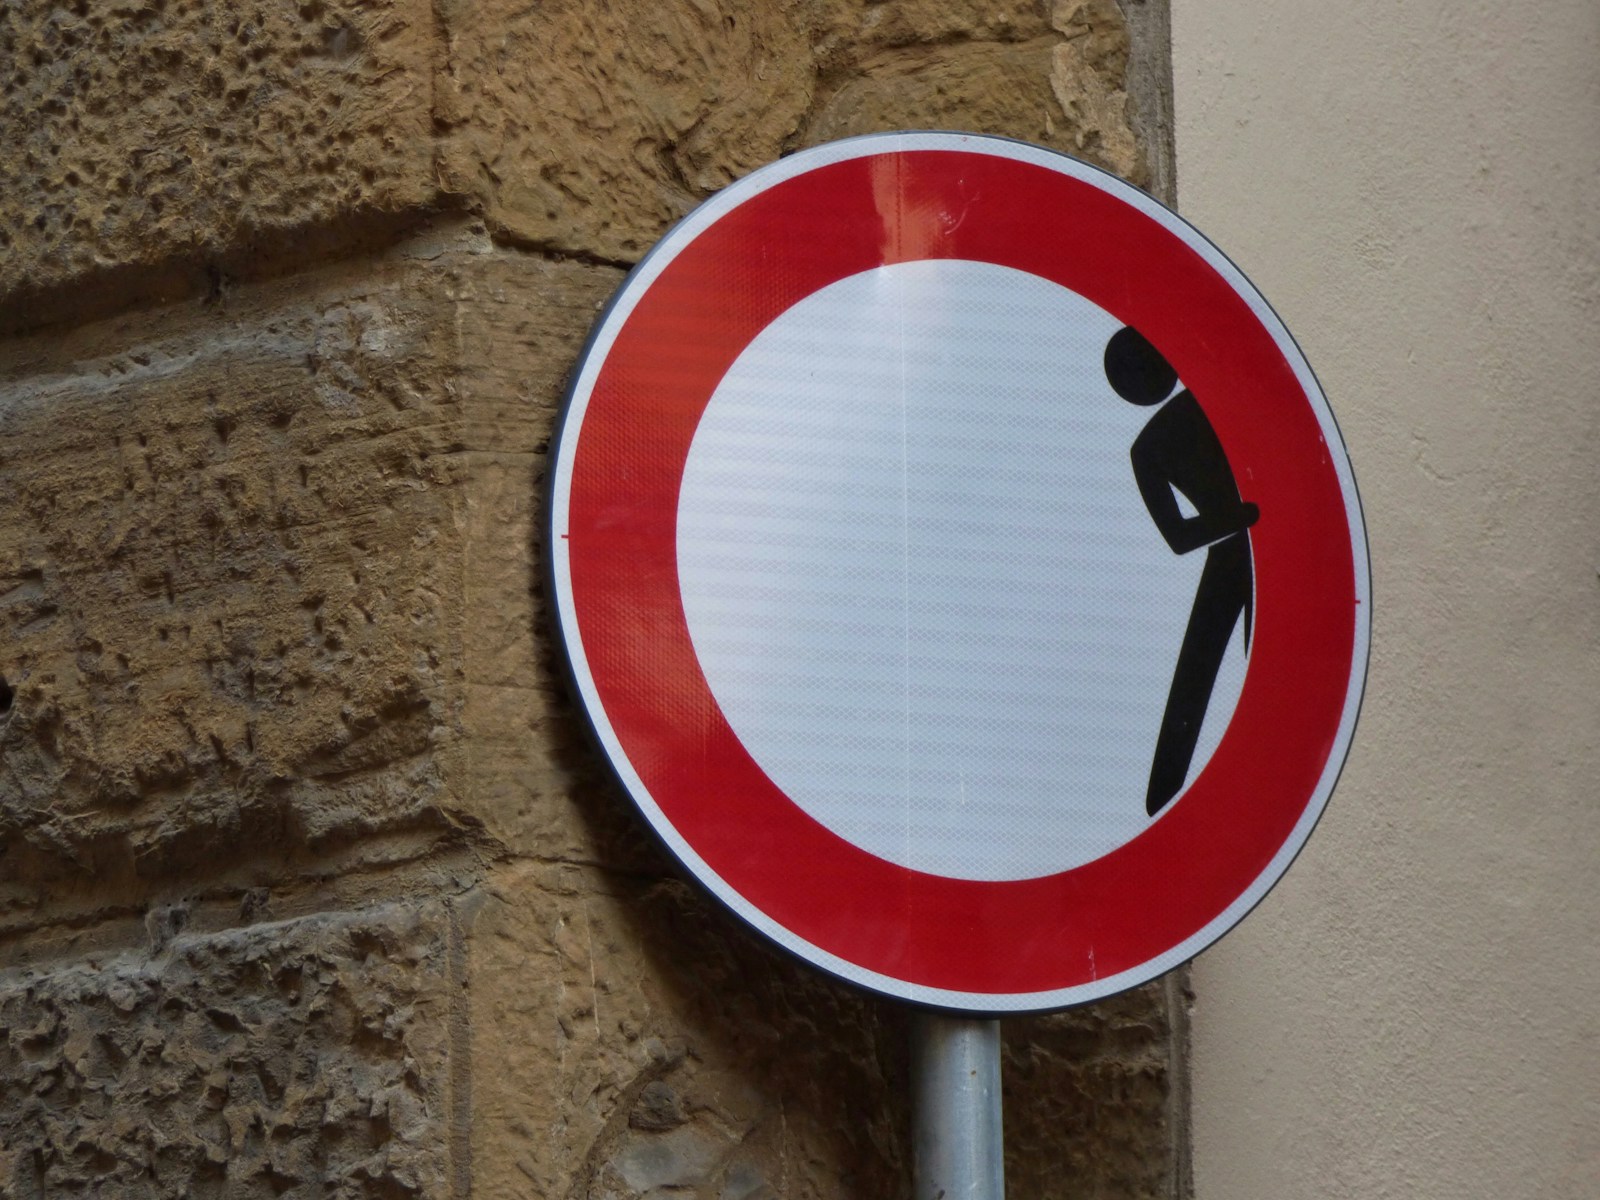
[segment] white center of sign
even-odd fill
[[[818,822],[859,847],[904,867],[962,879],[1009,880],[1052,874],[1101,857],[1150,827],[1144,799],[1156,737],[1206,554],[1175,555],[1158,534],[1135,486],[1128,449],[1154,410],[1124,403],[1108,385],[1101,362],[1119,321],[1078,294],[1018,270],[957,259],[903,263],[847,277],[792,306],[747,346],[714,393],[693,439],[678,504],[678,579],[693,644],[711,691],[741,742],[778,787]],[[1189,780],[1202,770],[1236,707],[1246,665],[1238,628],[1211,698]]]

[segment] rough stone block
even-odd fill
[[[0,376],[0,487],[9,513],[0,528],[0,672],[15,695],[0,727],[0,844],[8,889],[63,880],[204,876],[245,859],[270,872],[303,851],[321,852],[376,833],[427,839],[452,825],[449,758],[457,742],[461,687],[460,421],[448,382],[454,336],[447,290],[424,249],[157,312],[8,343]]]
[[[1114,0],[864,4],[854,0],[775,4],[736,0],[644,0],[602,5],[574,0],[531,6],[498,0],[318,0],[221,7],[196,0],[136,0],[130,8],[13,4],[0,11],[0,60],[14,64],[0,99],[0,274],[0,330],[23,328],[105,306],[186,294],[237,273],[252,277],[392,236],[395,226],[444,205],[480,209],[499,238],[594,259],[632,262],[696,202],[736,177],[801,145],[854,132],[903,127],[955,127],[1033,139],[1075,152],[1142,183],[1149,178],[1151,149],[1134,136],[1127,93],[1129,28]],[[94,281],[93,294],[63,292],[73,281]]]
[[[785,6],[676,0],[610,5],[564,0],[531,8],[495,0],[454,0],[448,5],[451,45],[447,78],[441,81],[441,113],[454,128],[441,160],[448,188],[482,195],[493,227],[512,239],[610,259],[634,260],[698,198],[774,156],[799,126],[812,89],[810,48]]]
[[[454,286],[461,369],[455,389],[468,425],[464,530],[468,563],[465,602],[472,617],[463,635],[471,811],[489,838],[514,852],[648,870],[663,869],[629,813],[596,796],[609,796],[612,785],[569,698],[544,590],[545,465],[567,379],[594,319],[623,277],[619,270],[516,254],[501,254],[472,260],[471,269],[458,272]]]
[[[1007,1019],[1003,1025],[1003,1079],[1008,1195],[1073,1200],[1086,1196],[1161,1200],[1185,1194],[1183,1151],[1186,1119],[1182,1025],[1183,973],[1083,1008],[1046,1016]]]
[[[1126,90],[1128,29],[1114,0],[1058,0],[1053,9],[1027,2],[866,4],[843,0],[820,4],[772,4],[701,0],[602,6],[571,0],[530,8],[491,0],[454,0],[448,7],[450,60],[440,84],[440,120],[452,128],[440,155],[447,190],[477,196],[494,230],[514,241],[615,261],[633,261],[699,200],[744,173],[806,143],[881,129],[947,127],[1009,135],[1054,144],[1142,182],[1150,176],[1143,149],[1132,133]]]
[[[673,879],[621,874],[572,864],[523,862],[494,871],[466,928],[472,995],[474,1186],[489,1195],[594,1200],[672,1196],[889,1199],[910,1191],[907,1009],[845,989],[766,947],[691,887]],[[1006,1022],[1005,1067],[1007,1160],[1011,1194],[1053,1200],[1101,1194],[1127,1200],[1165,1200],[1177,1191],[1180,1106],[1166,988],[1159,983],[1090,1008]]]
[[[45,889],[61,901],[94,880],[129,900],[170,878],[209,879],[243,863],[264,883],[332,854],[413,856],[444,839],[479,838],[489,850],[659,867],[630,819],[590,820],[587,794],[610,786],[568,701],[542,597],[543,464],[566,377],[598,308],[622,277],[616,270],[498,250],[468,224],[454,223],[382,256],[173,308],[6,343],[0,367],[0,486],[15,517],[0,526],[0,673],[10,694],[0,724],[0,916],[30,912]]]
[[[63,5],[26,0],[0,7],[0,146],[0,294],[41,290],[66,281],[211,254],[358,214],[418,206],[434,195],[431,66],[438,45],[428,0],[262,0],[237,6],[196,0],[132,0],[128,3]]]
[[[0,1193],[7,1196],[254,1197],[443,1197],[451,1195],[449,927],[441,904],[394,905],[200,935],[183,933],[141,951],[0,974]]]
[[[906,1194],[903,1090],[892,1083],[904,1075],[897,1013],[831,985],[742,935],[682,883],[566,865],[528,863],[497,871],[469,928],[473,1038],[474,1184],[484,1195],[596,1199],[666,1195],[672,1187],[697,1196],[886,1198]]]
[[[823,89],[803,133],[808,144],[876,131],[927,128],[1003,134],[1061,150],[1101,166],[1141,186],[1152,179],[1150,158],[1132,129],[1127,86],[1129,33],[1114,0],[1057,0],[1051,11],[1051,26],[1023,40],[1014,35],[1031,27],[1018,21],[1002,28],[1013,36],[979,40],[964,34],[936,44],[895,44],[867,56]]]

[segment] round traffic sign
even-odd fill
[[[1366,665],[1371,596],[1364,535],[1351,469],[1324,396],[1285,328],[1241,273],[1195,229],[1139,191],[1084,163],[1025,144],[968,134],[906,133],[857,138],[797,153],[726,188],[673,229],[629,277],[597,326],[572,384],[552,461],[550,562],[557,619],[580,702],[612,767],[658,836],[718,900],[785,949],[850,982],[911,1002],[976,1013],[1039,1011],[1089,1001],[1141,983],[1190,958],[1236,923],[1286,871],[1324,807],[1352,736]]]

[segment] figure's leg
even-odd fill
[[[1154,755],[1147,794],[1147,812],[1153,816],[1169,803],[1182,787],[1189,770],[1216,678],[1233,630],[1250,599],[1249,548],[1246,538],[1237,536],[1210,548],[1178,659]]]

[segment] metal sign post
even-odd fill
[[[1003,1200],[1004,1186],[999,1021],[920,1012],[912,1017],[912,1052],[914,1200]]]

